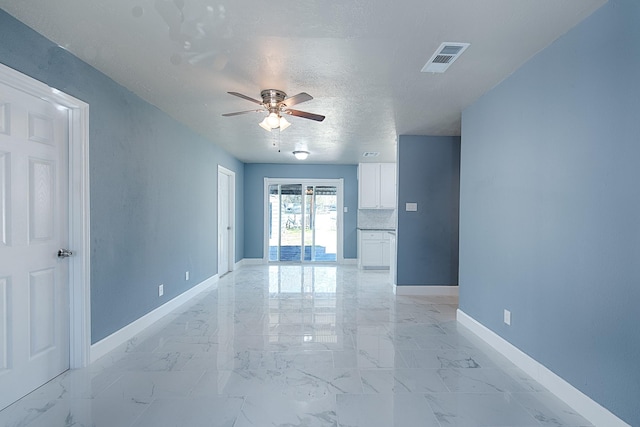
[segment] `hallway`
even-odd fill
[[[204,293],[131,341],[85,369],[67,372],[0,413],[1,426],[180,426],[184,427],[207,426],[335,426],[346,427],[435,426],[588,426],[592,425],[455,322],[456,297],[395,297],[389,284],[388,272],[358,270],[355,266],[316,265],[278,266],[254,265],[242,267],[219,280],[217,288]]]

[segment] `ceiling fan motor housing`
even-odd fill
[[[268,107],[276,107],[280,103],[286,98],[286,93],[282,91],[274,89],[267,89],[261,91],[261,96],[264,104]]]

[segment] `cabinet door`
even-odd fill
[[[380,195],[379,208],[396,209],[396,165],[393,163],[382,163],[380,166]]]
[[[390,267],[391,257],[391,244],[390,240],[385,240],[381,242],[381,254],[382,262],[379,266]]]
[[[362,251],[361,256],[361,260],[362,266],[367,267],[372,267],[383,266],[382,253],[380,240],[371,240],[363,239],[361,242],[361,247]]]
[[[396,256],[396,239],[395,235],[390,237],[390,277],[392,285],[396,285],[396,267],[397,263]]]
[[[364,163],[359,165],[359,209],[374,209],[378,208],[379,202],[379,189],[380,183],[379,164],[375,163]]]

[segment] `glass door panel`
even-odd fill
[[[301,261],[302,251],[302,240],[303,232],[302,225],[304,219],[302,215],[302,184],[282,185],[274,184],[269,186],[268,215],[269,261]]]
[[[304,261],[311,261],[315,259],[314,253],[315,245],[314,240],[315,236],[314,232],[315,208],[315,199],[314,186],[307,186],[305,192],[305,219],[304,242],[305,251],[304,252]]]
[[[302,213],[303,203],[301,184],[288,184],[286,185],[280,185],[280,236],[279,261],[302,261],[302,244],[304,221]]]
[[[280,204],[281,206],[280,197],[280,185],[269,185],[268,190],[268,235],[269,261],[278,261],[280,257]]]
[[[337,190],[335,186],[306,186],[305,199],[307,212],[305,217],[307,226],[305,229],[305,260],[310,261],[337,261]]]

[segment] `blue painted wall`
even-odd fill
[[[398,145],[398,206],[397,247],[397,285],[458,285],[458,220],[459,196],[460,137],[409,136],[401,134]],[[418,212],[407,212],[405,208],[407,202],[418,203]]]
[[[462,310],[525,352],[634,427],[640,425],[640,185],[640,2],[634,0],[612,0],[537,56],[463,112],[461,179],[460,252],[460,306]],[[512,324],[509,328],[501,321],[504,308],[512,310]]]
[[[91,292],[92,342],[96,342],[216,273],[217,261],[217,163],[236,172],[237,227],[236,260],[242,259],[244,253],[243,218],[243,164],[207,140],[191,131],[88,65],[0,10],[0,62],[90,104],[91,262]],[[160,283],[165,284],[165,296],[159,299],[157,288]],[[186,282],[183,275],[190,270],[191,281]]]
[[[358,198],[357,171],[357,165],[340,165],[280,164],[245,164],[245,210],[244,214],[245,218],[245,258],[263,258],[264,242],[264,178],[338,179],[342,178],[344,182],[344,206],[348,208],[348,213],[343,213],[343,258],[357,258],[357,202]]]

